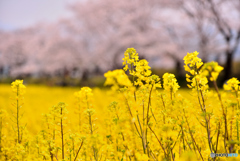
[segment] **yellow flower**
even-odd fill
[[[195,52],[191,53],[187,53],[187,54],[183,59],[185,64],[184,66],[185,70],[189,72],[193,75],[195,74],[196,70],[198,70],[203,64],[202,60],[196,56],[199,54],[196,50]]]
[[[148,64],[147,60],[143,59],[141,60],[140,61],[136,63],[136,72],[134,74],[137,78],[137,82],[136,80],[135,85],[140,85],[140,87],[143,83],[144,82],[145,84],[149,84],[149,77],[151,74],[152,73],[150,69],[151,69],[150,65],[149,67]]]
[[[128,67],[129,64],[131,66],[131,70],[133,70],[133,67],[136,66],[136,61],[137,63],[139,59],[137,51],[133,48],[129,48],[125,51],[124,55],[124,58],[122,59],[123,61],[123,66],[125,65],[124,69],[126,72],[129,68]]]
[[[75,92],[74,94],[76,98],[84,99],[88,100],[86,101],[92,100],[92,95],[93,97],[92,90],[92,89],[88,87],[82,87],[80,91],[79,92]]]
[[[163,75],[163,87],[165,90],[170,91],[174,93],[176,93],[176,92],[180,87],[177,82],[177,79],[176,79],[174,74],[166,73]]]
[[[122,69],[117,69],[113,71],[109,71],[103,75],[106,77],[106,80],[104,84],[105,86],[110,85],[111,85],[113,90],[117,90],[118,89],[122,86],[124,87],[128,87],[132,86],[132,84],[128,77]]]
[[[191,76],[187,74],[186,73],[186,78],[190,78]]]
[[[209,63],[205,63],[201,70],[201,73],[205,76],[210,76],[210,80],[212,81],[216,81],[220,72],[223,70],[223,67],[219,66],[217,62],[207,62]]]
[[[239,86],[240,83],[238,79],[234,77],[230,79],[229,79],[226,84],[223,85],[225,86],[223,86],[225,90],[231,90],[233,92],[237,92],[238,91],[240,87]]]
[[[15,81],[11,83],[11,87],[13,92],[18,94],[19,95],[23,95],[25,93],[25,89],[26,89],[25,85],[23,85],[23,80],[15,80]]]
[[[153,86],[157,88],[161,88],[161,86],[160,79],[158,75],[153,75],[149,77],[149,82],[153,85],[155,85]]]
[[[216,79],[219,73],[216,73],[216,71],[220,72],[221,71],[221,67],[216,64],[212,65],[210,65],[208,64],[203,66],[203,63],[201,59],[196,56],[199,54],[196,50],[195,52],[191,53],[187,53],[187,55],[183,58],[185,64],[184,66],[186,71],[190,73],[192,76],[192,81],[190,78],[191,76],[188,74],[186,74],[186,81],[188,82],[192,82],[191,85],[187,85],[188,87],[193,89],[196,90],[196,89],[203,90],[207,90],[208,88],[208,81],[206,77],[209,75],[207,71],[208,70],[216,69],[214,74],[212,71],[211,73],[212,79]],[[211,67],[214,66],[214,68]],[[201,67],[201,71],[200,69]]]

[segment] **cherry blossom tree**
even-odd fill
[[[86,78],[87,73],[102,72],[117,68],[121,68],[122,64],[121,58],[125,50],[130,47],[136,48],[141,58],[146,58],[153,67],[172,67],[174,64],[177,73],[181,73],[182,59],[187,52],[199,51],[204,61],[210,60],[209,56],[213,56],[217,57],[222,54],[226,56],[225,71],[225,78],[230,77],[233,57],[236,53],[238,48],[240,39],[239,8],[239,1],[235,0],[178,0],[174,1],[162,0],[123,0],[119,1],[107,0],[93,0],[89,1],[82,1],[76,2],[68,7],[73,13],[72,17],[59,20],[57,23],[47,24],[40,24],[24,29],[12,32],[0,32],[0,72],[7,71],[9,75],[14,76],[22,75],[41,76],[61,76],[82,77]]]
[[[121,56],[128,47],[135,47],[140,54],[149,59],[155,56],[162,56],[170,50],[176,53],[178,48],[175,43],[171,41],[171,39],[166,31],[166,16],[170,12],[163,6],[165,1],[149,0],[132,0],[128,1],[126,0],[118,1],[104,0],[100,1],[96,0],[94,1],[80,2],[71,6],[72,11],[74,12],[75,16],[72,20],[72,31],[80,31],[78,34],[81,38],[86,40],[88,45],[92,47],[90,49],[93,54],[96,61],[103,70],[109,69],[109,67],[114,68],[121,66]]]
[[[234,56],[239,48],[240,40],[240,1],[236,0],[192,0],[182,1],[182,2],[182,7],[187,15],[192,19],[196,27],[199,38],[199,44],[200,50],[205,54],[204,58],[208,54],[224,54],[225,60],[224,80],[230,79],[232,72],[232,64]]]

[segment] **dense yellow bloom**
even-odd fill
[[[195,75],[197,71],[203,64],[202,60],[196,56],[199,54],[196,50],[195,52],[191,53],[187,53],[187,54],[183,59],[185,64],[184,66],[185,70],[189,72],[193,75]]]
[[[82,87],[80,91],[74,94],[77,95],[80,97],[92,97],[92,89],[88,87]]]
[[[106,77],[105,85],[114,85],[127,86],[127,87],[132,85],[131,82],[128,77],[122,69],[117,69],[113,71],[109,71],[103,75]]]
[[[136,80],[135,85],[140,85],[140,86],[144,84],[144,83],[149,84],[149,77],[151,74],[152,73],[150,69],[151,69],[150,65],[149,67],[148,64],[147,60],[143,59],[141,60],[140,61],[136,63],[136,71],[134,75],[135,76],[137,77],[137,82]]]
[[[208,76],[210,76],[210,80],[212,81],[216,81],[220,72],[223,70],[223,67],[219,66],[217,62],[207,62],[209,63],[205,63],[201,70],[203,75]]]
[[[190,81],[192,82],[191,85],[188,85],[189,88],[192,88],[196,90],[200,90],[204,91],[208,89],[209,88],[208,84],[208,80],[205,76],[201,75],[197,75]]]
[[[165,90],[170,91],[174,93],[176,93],[176,92],[180,87],[177,82],[177,79],[176,79],[174,74],[166,73],[163,75],[163,87]]]
[[[223,85],[225,86],[223,86],[225,90],[231,90],[233,92],[239,91],[240,90],[239,83],[240,85],[240,81],[236,78],[232,77],[234,78],[229,79],[226,84]]]
[[[136,65],[136,76],[140,77],[140,75],[145,76],[143,77],[147,77],[151,75],[151,69],[150,71],[151,67],[148,65],[148,61],[144,59],[140,60]]]
[[[18,94],[19,95],[23,95],[25,93],[25,89],[26,89],[25,85],[23,85],[23,80],[15,80],[15,81],[11,83],[11,87],[13,92]]]
[[[130,75],[133,69],[135,65],[136,67],[136,62],[138,62],[139,58],[137,51],[133,48],[129,48],[125,51],[124,56],[125,57],[121,60],[123,60],[123,64],[124,68],[123,68],[126,72],[129,68],[128,64],[129,66],[130,64]]]
[[[188,83],[187,85],[188,87],[193,89],[194,90],[201,90],[203,91],[208,89],[208,81],[206,71],[203,72],[203,71],[199,69],[203,66],[203,63],[201,59],[197,57],[197,55],[200,54],[196,51],[192,53],[188,53],[183,59],[185,64],[184,66],[186,71],[190,73],[192,76],[191,76],[188,74],[186,74],[186,81],[189,82],[193,82],[189,85]],[[216,74],[212,72],[211,74],[213,73],[212,77],[215,78],[216,78]],[[220,70],[219,69],[216,65],[216,70]],[[192,77],[192,79],[190,78]]]
[[[132,84],[128,77],[122,69],[117,69],[113,71],[109,71],[103,75],[106,77],[106,80],[104,84],[105,85],[107,86],[108,85],[112,86],[112,89],[115,90],[119,89],[121,87],[128,87],[132,86]]]
[[[93,98],[92,89],[88,87],[82,87],[80,91],[79,92],[75,92],[74,94],[76,98],[79,98],[77,99],[83,103],[83,104],[87,102],[92,101]]]
[[[162,86],[161,85],[159,76],[154,74],[155,75],[151,75],[149,78],[150,85],[151,83],[154,87],[155,88],[161,88]]]
[[[13,98],[13,107],[9,106],[8,97],[12,91],[5,85],[0,85],[1,92],[3,91],[4,95],[0,93],[0,160],[28,160],[35,161],[73,160],[98,161],[102,160],[111,161],[125,161],[136,160],[140,161],[165,160],[212,160],[209,153],[223,151],[227,153],[234,153],[240,150],[239,144],[240,140],[239,132],[240,124],[239,86],[240,82],[235,78],[231,79],[224,85],[224,89],[234,91],[236,96],[224,91],[219,90],[217,94],[208,89],[208,77],[216,84],[217,77],[223,68],[213,61],[204,65],[196,52],[188,54],[185,58],[186,79],[189,87],[195,89],[191,91],[186,89],[181,90],[174,74],[166,73],[162,76],[164,90],[156,90],[156,87],[161,87],[160,76],[151,74],[151,69],[146,60],[139,60],[135,49],[131,48],[126,51],[124,60],[125,65],[131,65],[130,76],[132,83],[123,70],[116,70],[105,73],[106,80],[105,85],[112,85],[114,95],[108,95],[108,89],[82,87],[80,91],[75,92],[76,88],[63,88],[56,87],[52,88],[41,86],[30,86],[26,103],[24,107],[25,115],[22,115],[22,101],[24,88],[23,81],[17,80],[11,84],[17,99]],[[46,113],[42,122],[38,117],[41,113]],[[10,118],[7,113],[12,111],[14,118]],[[46,107],[51,107],[47,114]],[[73,92],[75,97],[75,105],[73,99]],[[53,106],[58,101],[64,101]],[[216,160],[225,158],[215,158]],[[69,110],[69,118],[67,116]]]

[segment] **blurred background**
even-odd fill
[[[29,83],[66,86],[102,86],[105,79],[102,75],[107,71],[122,68],[122,59],[127,48],[134,47],[139,54],[140,58],[147,59],[154,73],[161,77],[164,72],[170,72],[176,74],[178,81],[181,86],[185,86],[185,77],[183,57],[189,52],[199,51],[199,56],[204,62],[211,61],[217,61],[224,67],[224,71],[221,73],[219,82],[220,86],[232,76],[240,78],[240,0],[120,0],[33,0],[23,0],[17,2],[14,0],[0,0],[0,83],[9,83],[15,79],[24,79],[24,83]]]

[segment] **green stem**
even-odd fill
[[[78,155],[82,147],[83,143],[83,141],[82,141],[80,146],[75,157],[74,161],[76,161]]]
[[[237,101],[238,105],[238,110],[239,108],[239,100],[238,95],[238,91],[235,91]]]
[[[19,121],[20,123],[19,116],[19,100],[18,102],[19,97],[18,99],[19,93],[19,86],[17,86],[17,128],[18,136],[17,141],[20,145],[21,140],[20,142],[20,132]]]
[[[93,134],[93,130],[91,117],[91,113],[89,112],[88,116],[89,114],[89,121],[91,136]]]
[[[182,133],[183,146],[183,147],[185,151],[185,149],[186,145],[185,147],[184,136],[184,132],[182,126],[183,125],[180,125]]]
[[[167,158],[167,154],[163,145],[159,139],[156,134],[148,124],[149,129],[152,131],[152,132],[160,145],[164,153],[165,157],[166,158]]]
[[[134,76],[133,74],[132,77],[133,86],[135,86],[135,81],[134,83],[135,79],[134,81]],[[133,73],[134,68],[133,70],[133,64],[131,62],[131,69],[132,75]],[[136,102],[136,91],[134,89],[134,98]]]
[[[151,103],[151,95],[153,88],[153,84],[150,90],[148,104],[147,110],[147,114],[146,118],[147,116],[147,121],[146,125],[148,126],[150,119],[149,115],[149,111]],[[147,133],[148,127],[147,129],[146,127],[145,136],[146,143],[148,143],[147,138],[148,140]],[[149,157],[149,151],[147,147],[148,155]]]
[[[133,118],[133,114],[132,113],[129,105],[128,102],[127,98],[124,96],[126,101],[126,104],[130,114],[131,118]],[[135,122],[134,121],[134,125],[140,138],[141,138],[141,135],[137,126]]]
[[[219,121],[218,127],[218,131],[216,144],[216,148],[215,153],[217,153],[218,144],[220,131],[220,123]]]
[[[148,103],[147,112],[147,126],[149,122],[150,121],[149,112],[150,107],[151,103],[151,95],[153,87],[153,84],[150,90]]]
[[[1,116],[0,127],[0,154],[2,151],[2,127],[3,125],[2,120],[3,118]]]
[[[238,118],[236,122],[237,132],[237,139],[239,142],[239,131]]]
[[[146,150],[145,152],[146,147],[145,140],[143,136],[143,130],[140,122],[139,115],[137,115],[138,122],[140,127],[141,135],[142,143],[144,154],[146,154]]]
[[[203,113],[204,113],[205,122],[206,126],[208,140],[208,144],[211,152],[212,152],[211,141],[211,136],[210,125],[209,121],[210,123],[210,117],[209,120],[207,119],[206,112],[205,100],[203,94],[202,90],[200,88],[199,90],[199,85],[196,79],[195,79],[197,87],[198,97],[199,103]],[[200,97],[201,95],[202,103],[201,102]],[[199,91],[200,92],[200,96],[199,93]]]
[[[166,108],[165,105],[162,94],[161,93],[162,104],[163,102],[164,112]],[[163,112],[163,122],[165,125],[165,114]]]
[[[225,125],[225,129],[224,140],[225,151],[227,154],[227,148],[226,150],[227,145],[226,144],[226,139],[228,141],[229,140],[228,133],[227,122],[227,118],[223,104],[221,96],[219,92],[218,85],[217,87],[216,81],[213,81],[214,86],[216,91],[218,95],[219,101],[220,101],[223,113],[224,121]]]
[[[204,161],[204,159],[203,158],[200,150],[196,143],[195,139],[194,139],[191,129],[190,131],[190,127],[187,117],[186,117],[184,109],[183,110],[184,114],[188,128],[189,132],[194,144],[195,144],[196,147],[199,153],[202,160]]]
[[[61,116],[61,134],[62,148],[62,159],[64,159],[64,140],[63,127],[63,121]],[[63,114],[63,110],[61,106],[61,110],[60,113],[62,117]]]

